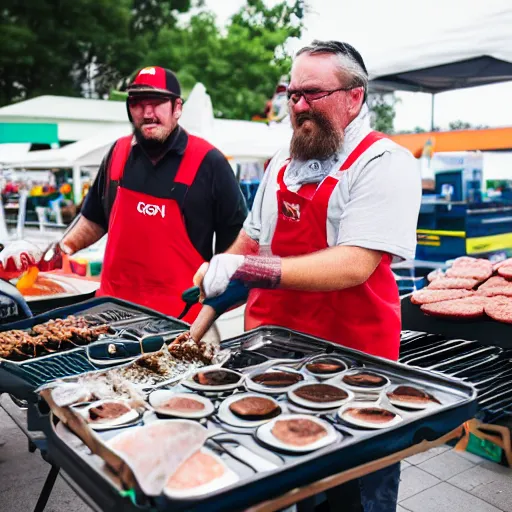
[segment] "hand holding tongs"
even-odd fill
[[[193,340],[199,342],[218,317],[231,308],[242,304],[246,302],[249,291],[247,287],[240,281],[232,281],[221,295],[203,300],[203,306],[195,321],[191,324],[190,333]],[[194,304],[198,303],[200,299],[200,289],[198,285],[183,291],[182,298],[186,305],[182,313],[178,318],[183,318]]]

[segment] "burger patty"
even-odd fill
[[[421,310],[425,313],[432,316],[447,317],[466,319],[477,318],[483,316],[484,310],[484,305],[486,302],[487,297],[468,297],[459,299],[450,300],[429,304],[425,304],[421,306]]]
[[[297,396],[305,400],[321,403],[335,402],[336,401],[343,400],[349,396],[344,390],[328,384],[312,384],[310,385],[305,385],[294,391],[293,393]]]
[[[269,387],[286,387],[297,383],[305,379],[304,378],[303,375],[297,373],[278,371],[273,372],[268,372],[264,373],[254,376],[251,380],[256,383]]]
[[[411,302],[414,304],[428,304],[448,300],[452,300],[470,296],[475,292],[463,289],[443,289],[437,290],[427,289],[423,289],[413,293],[411,297]]]
[[[304,418],[300,418],[298,419],[280,420],[276,421],[272,429],[272,434],[278,439],[284,443],[297,446],[305,446],[313,443],[327,435],[327,432],[323,426],[312,420]]]
[[[484,308],[486,314],[491,318],[498,321],[506,323],[512,323],[512,299],[508,298],[500,297],[493,297],[487,303]]]
[[[484,268],[477,266],[461,266],[459,267],[452,267],[446,271],[446,276],[450,278],[459,278],[476,279],[482,281],[487,279],[493,274],[492,267],[484,267]]]
[[[512,266],[503,266],[498,269],[498,274],[508,280],[512,280]]]
[[[472,290],[480,281],[476,279],[443,277],[433,281],[433,282],[428,285],[427,289],[432,290],[462,289]]]
[[[249,420],[257,420],[277,416],[281,411],[280,407],[270,398],[251,396],[243,398],[232,403],[229,406],[230,411],[238,417]]]

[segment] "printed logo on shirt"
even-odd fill
[[[298,204],[290,203],[286,201],[282,201],[281,209],[281,213],[287,218],[291,220],[296,221],[300,220],[300,205]]]
[[[165,205],[159,206],[145,203],[141,201],[137,206],[137,211],[144,215],[153,216],[160,214],[162,218],[165,218]]]

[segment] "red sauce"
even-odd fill
[[[36,281],[32,287],[22,291],[24,296],[44,296],[64,293],[67,291],[60,284],[50,278],[38,276]]]

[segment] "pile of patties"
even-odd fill
[[[512,257],[494,265],[486,259],[480,259],[469,257],[460,257],[455,260],[452,266],[446,272],[436,271],[431,273],[428,277],[430,284],[424,289],[414,292],[411,297],[411,302],[420,305],[422,311],[426,314],[434,316],[461,319],[472,319],[486,316],[500,322],[512,323]]]

